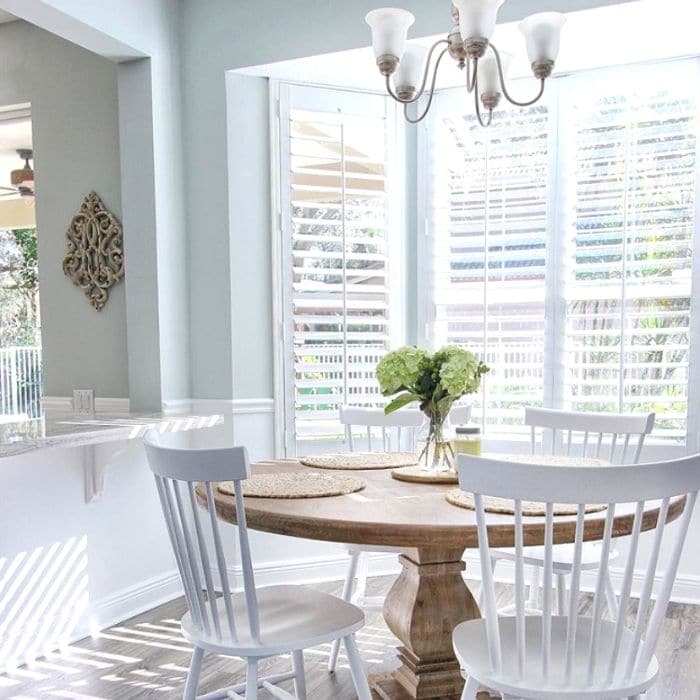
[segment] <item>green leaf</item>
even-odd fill
[[[405,393],[398,396],[385,407],[384,411],[387,415],[413,402],[420,400],[420,397],[410,393]]]

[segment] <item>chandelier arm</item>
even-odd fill
[[[478,81],[475,81],[475,89],[474,93],[475,97],[475,108],[476,114],[479,124],[483,127],[488,127],[491,125],[493,117],[493,109],[489,109],[488,120],[485,122],[482,117],[479,98],[478,85]]]
[[[478,57],[472,59],[474,60],[469,61],[467,65],[467,69],[466,73],[467,77],[467,85],[466,85],[468,93],[471,93],[475,89],[477,81]],[[470,74],[470,67],[471,69],[471,77]]]
[[[441,61],[448,50],[446,47],[438,56],[436,62],[430,89],[430,93],[426,107],[422,114],[415,119],[410,117],[407,112],[407,105],[404,105],[404,116],[407,121],[412,124],[416,124],[424,119],[431,107],[434,95],[438,70]]]
[[[386,75],[386,89],[390,96],[396,101],[405,105],[417,102],[422,96],[425,90],[430,69],[430,65],[434,51],[441,44],[449,44],[448,39],[441,39],[432,45],[428,53],[421,86],[416,95],[410,99],[402,99],[395,93],[391,86],[390,76]],[[439,59],[434,68],[434,77],[438,69]]]
[[[544,93],[545,87],[545,79],[541,78],[539,91],[535,98],[528,101],[520,102],[511,97],[507,90],[505,78],[500,55],[496,47],[491,42],[489,45],[495,56],[501,89],[504,96],[509,103],[519,107],[528,107],[538,102]]]

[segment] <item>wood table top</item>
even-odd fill
[[[309,539],[357,544],[404,547],[448,547],[477,548],[478,542],[475,512],[447,503],[444,493],[455,486],[436,484],[419,484],[399,481],[392,478],[390,470],[338,470],[333,473],[351,474],[362,479],[367,485],[362,491],[342,496],[300,499],[280,499],[245,497],[247,525],[257,530]],[[514,547],[513,515],[489,513],[489,539],[493,547]],[[635,504],[617,505],[613,529],[615,537],[631,534]],[[310,470],[294,460],[276,460],[253,464],[253,474]],[[541,545],[544,540],[544,517],[524,517],[524,545]],[[554,543],[574,542],[575,516],[554,516]],[[602,539],[606,511],[586,515],[584,540]],[[217,514],[224,521],[236,523],[234,497],[220,493],[217,488],[215,498]],[[647,503],[641,528],[648,531],[656,526],[661,501]],[[684,496],[672,500],[668,513],[667,522],[674,520],[683,512]],[[199,502],[206,507],[206,497],[202,489],[198,489]]]

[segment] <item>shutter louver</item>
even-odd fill
[[[440,93],[430,123],[427,173],[431,248],[428,339],[433,346],[456,342],[481,353],[492,369],[474,406],[489,433],[512,432],[522,423],[522,405],[543,405],[580,411],[657,412],[654,437],[683,443],[687,433],[692,267],[695,209],[698,114],[697,61],[681,60],[653,66],[631,66],[557,78],[550,89],[551,106],[499,110],[488,130],[476,125],[461,90]],[[545,251],[546,241],[556,241],[551,255]],[[545,326],[545,308],[552,312]],[[556,153],[547,151],[556,142]]]
[[[566,111],[575,115],[569,126],[575,154],[575,230],[570,245],[565,286],[566,308],[566,351],[565,402],[574,410],[641,412],[657,412],[655,435],[683,441],[686,432],[692,251],[693,247],[697,108],[695,67],[687,62],[670,64],[654,74],[632,69],[612,73],[608,80],[597,80],[594,87],[582,80],[570,91]]]
[[[337,412],[342,404],[377,405],[381,398],[375,376],[375,365],[388,348],[389,336],[388,223],[386,118],[379,116],[365,116],[295,108],[293,100],[289,113],[290,192],[292,245],[291,258],[284,263],[291,266],[291,306],[293,329],[294,416],[296,440],[342,436]]]
[[[498,110],[490,129],[480,127],[471,113],[444,110],[433,123],[432,204],[433,291],[434,317],[431,341],[435,348],[447,343],[462,345],[481,356],[492,370],[483,379],[481,395],[472,397],[475,417],[491,432],[520,430],[523,405],[542,405],[543,382],[546,219],[547,215],[548,107],[540,105],[529,109]]]

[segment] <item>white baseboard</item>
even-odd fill
[[[63,644],[77,641],[172,600],[184,594],[177,571],[170,571],[115,592],[104,598],[91,603],[88,610],[67,639],[60,640]],[[281,560],[257,564],[255,568],[256,585],[261,586],[284,584],[296,584],[343,580],[346,575],[349,558],[345,553],[321,556]],[[700,604],[700,576],[690,575],[679,575],[674,586],[672,600],[679,603]],[[401,569],[395,554],[389,553],[370,553],[370,576],[397,575]],[[514,571],[511,563],[501,561],[496,571],[496,581],[512,584]],[[466,558],[467,566],[466,577],[479,580],[479,566],[475,553],[470,553]],[[230,569],[230,586],[236,590],[242,587],[242,573],[239,565]],[[622,569],[612,568],[613,583],[618,590],[621,585],[623,574]],[[591,591],[594,585],[594,574],[589,574],[582,579],[582,589]],[[641,586],[643,573],[639,571],[634,578],[633,593],[638,591]],[[19,658],[15,661],[20,664],[35,660]],[[0,665],[0,674],[8,670]]]
[[[50,633],[42,643],[41,650],[42,654],[46,654],[95,634],[102,630],[129,619],[183,595],[183,589],[177,571],[170,571],[115,592],[102,599],[90,603],[85,613],[69,633],[59,639],[51,640]],[[12,659],[12,667],[30,664],[41,656],[29,658],[24,654]],[[0,675],[10,670],[4,661],[0,661]],[[14,635],[21,634],[21,630],[14,630]]]
[[[256,585],[273,585],[285,583],[311,583],[344,579],[347,571],[348,559],[347,555],[338,555],[286,560],[255,565]],[[700,576],[679,574],[676,579],[671,598],[672,602],[700,605]],[[370,576],[396,575],[401,571],[396,555],[389,553],[370,553]],[[514,580],[514,570],[510,562],[500,561],[496,571],[497,582],[513,584]],[[464,558],[467,564],[465,576],[475,580],[480,580],[480,568],[477,555],[475,551]],[[619,591],[623,583],[624,569],[611,567],[611,577],[615,588]],[[582,590],[593,591],[595,587],[595,572],[584,573],[581,584]],[[638,595],[642,588],[644,571],[637,571],[633,577],[632,595]],[[231,571],[231,586],[241,587],[241,567],[234,567]],[[657,575],[657,586],[661,583],[662,575]]]
[[[687,604],[700,605],[700,576],[683,574],[678,574],[675,581],[671,596],[671,602]],[[514,580],[514,567],[512,562],[500,560],[496,568],[495,580],[500,583],[512,584]],[[468,554],[465,558],[467,565],[466,577],[480,580],[480,566],[477,552]],[[596,581],[596,572],[582,572],[581,583],[581,590],[589,592],[594,592]],[[610,567],[611,579],[615,590],[619,592],[623,583],[624,569],[617,567]],[[632,589],[632,596],[639,595],[643,585],[645,573],[643,570],[636,570],[633,576]],[[664,575],[657,573],[655,581],[655,590],[661,583]]]
[[[178,571],[174,570],[120,590],[106,597],[91,604],[87,629],[77,630],[84,637],[152,609],[184,594]]]
[[[346,553],[336,555],[311,557],[260,563],[255,563],[255,586],[265,586],[287,584],[308,584],[344,580],[348,569],[349,557]],[[398,575],[400,568],[397,556],[390,553],[370,553],[370,576]],[[238,565],[229,568],[229,584],[232,589],[240,590],[242,586],[242,568]],[[219,572],[212,570],[216,580]]]

